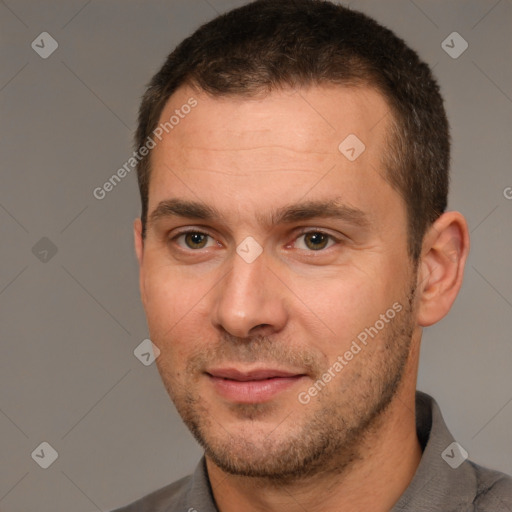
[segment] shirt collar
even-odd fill
[[[472,494],[467,490],[476,487],[476,477],[471,465],[466,461],[454,468],[447,461],[455,465],[459,456],[458,447],[451,444],[455,442],[445,423],[437,402],[427,394],[416,391],[416,426],[418,438],[423,450],[421,461],[409,486],[390,512],[401,512],[413,510],[417,512],[431,512],[441,510],[463,510],[463,506],[470,507]],[[179,509],[194,512],[218,512],[208,477],[205,458],[203,456],[191,478]],[[383,475],[383,478],[389,478],[393,475]]]
[[[416,391],[416,425],[418,438],[423,447],[423,453],[420,463],[410,484],[393,508],[390,512],[402,512],[408,510],[413,510],[417,512],[464,510],[471,505],[474,493],[467,491],[475,489],[477,485],[476,476],[471,463],[462,460],[460,445],[456,444],[444,421],[439,407],[436,401],[427,394]]]

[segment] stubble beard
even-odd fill
[[[386,326],[376,339],[368,341],[368,345],[307,405],[302,405],[297,414],[280,410],[272,402],[257,404],[233,404],[229,407],[231,415],[242,421],[243,427],[236,432],[226,428],[216,418],[216,412],[195,391],[193,377],[204,364],[213,360],[249,362],[260,361],[291,363],[310,370],[319,378],[325,371],[325,366],[320,367],[318,361],[307,352],[293,353],[264,338],[259,338],[252,343],[227,340],[213,350],[206,349],[191,359],[187,367],[188,383],[179,385],[164,366],[159,366],[160,374],[168,392],[184,422],[210,459],[224,472],[234,475],[258,478],[276,485],[286,484],[326,472],[341,474],[361,457],[360,452],[367,436],[379,428],[379,421],[397,393],[406,369],[415,324],[414,308],[415,284],[410,289],[402,311]],[[272,428],[255,427],[255,422],[272,419]],[[372,343],[380,343],[380,351],[372,350]]]

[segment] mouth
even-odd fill
[[[224,398],[231,402],[242,403],[259,403],[267,401],[279,394],[289,389],[306,377],[306,374],[286,370],[266,368],[243,371],[233,368],[219,368],[217,369],[211,369],[205,372],[216,392]]]

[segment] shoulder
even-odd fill
[[[170,505],[181,502],[187,489],[188,489],[192,476],[187,476],[164,487],[152,492],[132,503],[126,506],[114,510],[111,512],[168,512]]]
[[[470,461],[475,473],[477,486],[474,500],[475,510],[485,512],[508,512],[512,511],[512,477],[501,472],[489,469]]]

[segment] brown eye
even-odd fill
[[[188,247],[193,248],[191,249],[203,248],[205,245],[206,239],[209,236],[201,233],[186,233],[185,236],[185,241]]]
[[[180,247],[184,249],[191,249],[195,250],[202,249],[207,247],[208,239],[211,238],[208,234],[200,232],[194,231],[187,231],[179,234],[172,238],[172,241],[176,241]],[[178,243],[177,240],[182,238],[184,239],[184,246],[182,243]]]
[[[328,242],[330,237],[326,234],[321,232],[310,232],[303,235],[307,247],[313,250],[317,250],[325,248]]]
[[[308,231],[301,232],[296,240],[304,239],[304,242],[295,242],[294,247],[305,250],[309,251],[318,252],[340,242],[337,238],[325,232],[318,230],[312,230]]]

